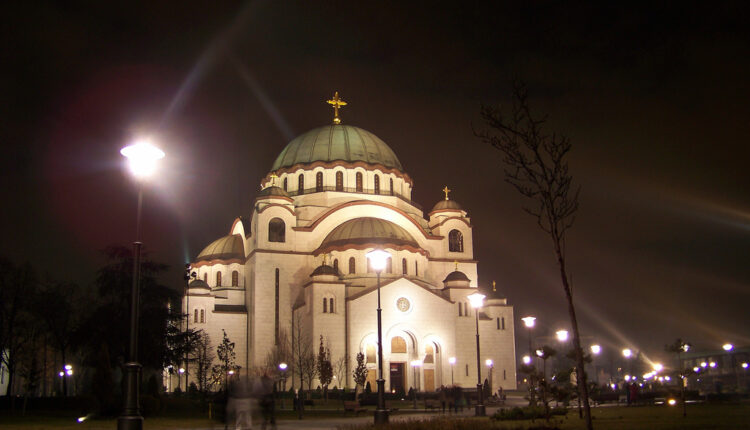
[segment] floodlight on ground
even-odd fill
[[[151,143],[150,139],[142,139],[120,150],[120,153],[127,158],[130,171],[138,179],[144,178],[150,176],[156,170],[156,164],[158,160],[165,157],[165,153]]]

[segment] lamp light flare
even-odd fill
[[[366,256],[369,260],[372,267],[374,271],[380,272],[386,267],[387,261],[390,256],[388,252],[378,249],[376,249],[366,254]]]
[[[677,403],[675,399],[670,399],[669,398],[668,403],[670,406],[674,406]]]
[[[622,353],[625,358],[630,358],[632,355],[632,350],[628,348],[626,348],[622,350]]]
[[[185,371],[185,369],[183,368],[179,368],[178,372],[181,374],[183,374]]]
[[[528,355],[524,355],[522,358],[523,363],[527,365],[531,363],[531,357]]]
[[[535,322],[536,318],[532,316],[528,316],[521,319],[526,327],[531,328],[532,328],[535,326]]]
[[[707,367],[707,363],[704,361],[705,362],[701,362],[700,365],[703,368]]]
[[[120,153],[128,159],[128,164],[131,172],[137,179],[145,178],[151,175],[156,170],[156,162],[160,159],[165,157],[165,153],[151,143],[150,139],[140,139],[134,143],[120,150]]]
[[[449,358],[449,362],[452,366],[453,365],[456,363],[456,357],[451,357]]]
[[[747,369],[748,368],[748,364],[747,362],[743,362],[741,365],[741,366],[743,369]]]
[[[655,363],[653,366],[654,371],[659,372],[663,370],[663,365],[659,363]]]
[[[410,364],[411,364],[412,367],[418,367],[422,365],[422,361],[420,360],[412,360]]]
[[[595,355],[597,355],[601,353],[601,346],[597,344],[595,344],[590,346],[591,352]]]
[[[722,346],[722,347],[724,350],[728,352],[732,350],[733,349],[733,345],[731,343],[727,343]]]
[[[710,362],[709,365],[709,367],[714,368],[716,367],[716,362]]]
[[[278,365],[278,368],[283,371],[287,369],[288,365],[285,363],[283,362]]]
[[[557,340],[561,342],[564,342],[568,340],[568,331],[566,330],[558,330],[556,333]]]
[[[476,309],[482,307],[484,298],[486,297],[485,295],[478,292],[476,292],[466,297],[470,300],[471,307]]]
[[[493,365],[493,360],[491,359],[486,359],[485,363],[487,367],[492,367]]]

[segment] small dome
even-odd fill
[[[431,212],[434,212],[440,210],[452,210],[461,211],[462,209],[458,203],[453,200],[442,200],[436,204],[433,208]]]
[[[458,271],[454,271],[447,275],[443,282],[462,281],[470,282],[470,279],[462,272]]]
[[[236,234],[234,235],[229,235],[216,240],[203,249],[198,256],[196,261],[204,261],[220,259],[222,260],[235,259],[245,259],[243,241],[240,235]]]
[[[419,249],[419,245],[409,233],[401,227],[391,222],[377,218],[367,217],[351,219],[350,220],[333,229],[323,241],[315,254],[326,251],[333,248],[345,248],[349,246],[388,245],[398,248],[406,247],[410,247]]]
[[[330,162],[339,160],[351,162],[360,161],[371,164],[379,164],[389,168],[403,170],[400,162],[390,147],[383,141],[372,133],[352,125],[333,124],[313,129],[295,138],[284,148],[275,161],[272,167],[272,171],[298,164],[309,164],[317,161]]]
[[[270,186],[265,188],[258,193],[258,198],[263,197],[277,196],[289,198],[291,196],[285,191],[281,187],[275,186]]]
[[[189,283],[188,285],[189,289],[206,289],[210,290],[210,288],[208,284],[202,280],[197,279],[199,280],[194,280]]]
[[[311,277],[322,275],[330,275],[339,277],[339,274],[337,270],[333,267],[324,264],[317,267],[310,276]]]

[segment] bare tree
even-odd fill
[[[315,357],[313,352],[311,339],[305,334],[302,328],[302,316],[293,312],[292,349],[292,356],[293,374],[298,376],[300,381],[300,389],[304,391],[304,383],[307,383],[308,390],[311,390],[312,382],[317,374],[315,362]]]
[[[332,362],[333,368],[333,372],[339,384],[339,388],[343,388],[348,386],[346,375],[346,371],[348,363],[346,355],[343,355],[338,358]]]
[[[578,388],[584,407],[587,428],[592,429],[587,383],[584,371],[584,354],[580,344],[580,337],[569,277],[566,270],[565,247],[565,233],[572,226],[578,205],[579,188],[572,190],[572,177],[569,172],[566,157],[571,148],[571,142],[566,136],[544,131],[546,116],[537,117],[529,108],[527,88],[523,83],[515,83],[512,105],[507,116],[501,108],[482,106],[481,117],[490,130],[474,131],[475,135],[501,152],[505,166],[505,181],[512,185],[518,192],[532,202],[532,206],[523,209],[536,218],[539,226],[552,240],[564,291],[567,299],[568,311],[572,327],[577,369]]]
[[[284,329],[280,329],[277,342],[266,355],[264,373],[275,373],[279,372],[279,364],[286,363],[289,367],[292,354],[291,350],[292,346],[287,331]]]

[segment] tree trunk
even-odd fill
[[[574,347],[576,358],[576,371],[579,395],[579,403],[583,403],[584,413],[586,421],[586,428],[589,430],[593,429],[588,393],[587,380],[584,369],[584,360],[583,351],[581,347],[578,325],[571,291],[566,271],[564,258],[562,254],[559,240],[555,240],[555,247],[563,285],[568,305],[568,311],[572,326]]]

